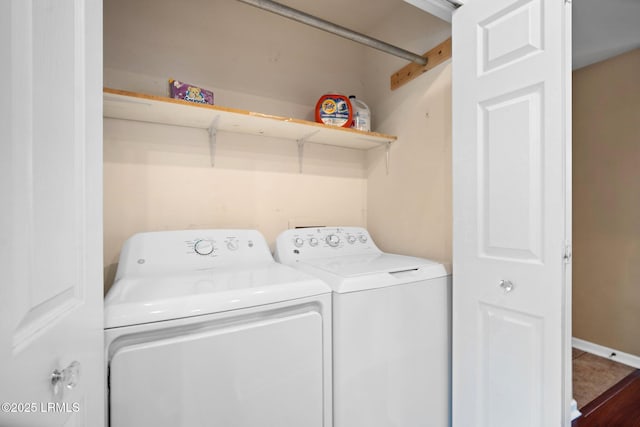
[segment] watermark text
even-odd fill
[[[1,412],[8,413],[76,413],[80,411],[80,406],[79,402],[2,402],[0,405]]]

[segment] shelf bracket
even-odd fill
[[[304,145],[310,137],[314,135],[320,131],[318,130],[314,130],[316,131],[311,132],[296,140],[298,149],[298,151],[299,173],[302,174],[303,170]]]
[[[208,129],[210,149],[211,165],[213,167],[215,167],[216,143],[218,121],[220,116],[215,116],[210,125]]]
[[[303,170],[303,165],[304,147],[305,141],[301,139],[299,139],[298,141],[297,139],[298,153],[299,173],[302,174]]]
[[[385,154],[386,174],[388,177],[389,173],[390,155],[390,151],[391,143],[389,140],[387,143],[386,141]]]

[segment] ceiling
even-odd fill
[[[577,69],[606,59],[640,47],[640,0],[573,0],[573,21],[572,25],[573,41],[573,68]]]

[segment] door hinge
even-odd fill
[[[567,242],[565,242],[564,255],[563,254],[564,263],[567,264],[571,263],[572,257],[572,247],[571,243]]]

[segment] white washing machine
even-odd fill
[[[107,375],[107,412],[111,427],[188,427],[211,426],[238,427],[331,427],[331,290],[323,282],[309,275],[275,262],[262,235],[253,230],[188,230],[137,234],[128,240],[122,249],[116,279],[105,300],[105,328]]]
[[[353,227],[288,229],[278,237],[276,244],[276,260],[317,276],[333,288],[333,353],[334,427],[445,427],[450,425],[450,294],[451,280],[443,265],[425,259],[384,253],[378,249],[365,229]]]

